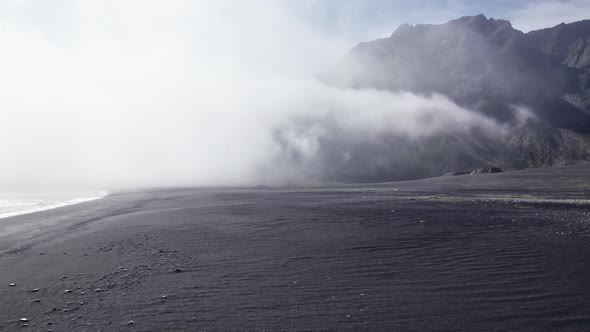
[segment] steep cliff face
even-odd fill
[[[567,94],[564,99],[574,106],[590,112],[590,20],[583,21],[567,24],[561,24],[554,27],[530,32],[527,35],[545,55],[553,59],[570,68],[575,69],[578,79],[578,85],[579,91]]]
[[[530,32],[526,34],[539,48],[544,54],[555,58],[560,62],[570,67],[581,69],[590,69],[590,20],[583,21],[567,24],[561,24],[554,27]]]

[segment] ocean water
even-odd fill
[[[54,190],[53,191],[45,190],[43,191],[26,191],[0,192],[0,218],[5,218],[13,216],[47,210],[97,199],[101,198],[107,195],[106,191]]]

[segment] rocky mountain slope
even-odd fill
[[[378,179],[387,174],[396,178],[409,178],[435,175],[493,164],[507,168],[543,167],[567,164],[590,158],[590,147],[587,135],[590,131],[590,21],[584,21],[526,33],[514,29],[510,22],[478,15],[460,18],[441,25],[401,25],[390,37],[360,44],[351,50],[350,57],[354,65],[341,70],[331,78],[334,82],[355,88],[365,87],[395,91],[408,91],[420,94],[438,93],[446,95],[462,107],[481,113],[511,127],[511,131],[500,138],[479,137],[473,134],[448,133],[419,142],[407,142],[400,138],[383,139],[383,146],[371,146],[380,152],[372,154],[374,160],[367,160],[367,149],[363,150],[365,164],[378,165],[378,169],[371,173]],[[340,169],[330,169],[335,178],[357,178],[356,170],[341,164]],[[527,106],[535,115],[524,122],[518,122],[514,105]],[[399,158],[401,154],[412,158]]]
[[[463,106],[486,114],[501,120],[511,119],[510,105],[525,104],[553,125],[581,132],[590,132],[590,116],[587,108],[572,103],[564,96],[578,96],[584,89],[580,81],[581,69],[568,66],[558,59],[544,53],[538,40],[513,28],[509,21],[489,19],[482,15],[465,17],[439,25],[401,25],[390,37],[357,45],[351,52],[351,56],[358,65],[354,73],[348,76],[350,85],[357,87],[369,87],[392,90],[405,90],[424,93],[436,92],[444,94]]]
[[[587,111],[590,109],[590,20],[583,21],[567,24],[561,24],[552,28],[529,32],[527,35],[545,55],[566,66],[575,69],[579,80],[579,91],[566,95],[565,99],[574,105]]]
[[[590,20],[583,21],[567,24],[561,24],[551,28],[548,28],[527,33],[527,37],[536,44],[543,54],[555,58],[561,63],[570,67],[584,69],[590,69]]]

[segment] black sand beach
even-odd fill
[[[590,322],[590,166],[581,166],[370,185],[339,185],[317,188],[201,189],[167,190],[114,194],[103,199],[48,211],[0,220],[0,331],[120,331],[335,330],[403,330],[589,330]]]

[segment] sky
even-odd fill
[[[483,126],[491,131],[502,131],[496,124],[456,105],[444,96],[420,96],[363,90],[340,89],[317,82],[316,75],[335,63],[357,42],[389,36],[400,23],[440,23],[464,15],[484,14],[513,20],[515,27],[527,30],[590,17],[590,0],[552,1],[435,1],[353,0],[223,0],[209,1],[103,0],[0,0],[0,188],[50,188],[79,187],[105,189],[128,187],[249,184],[292,180],[309,170],[295,167],[284,157],[294,152],[303,159],[302,165],[313,165],[321,150],[319,144],[330,132],[330,126],[338,126],[347,135],[371,142],[376,133],[397,132],[401,135],[431,135],[447,128],[470,128]],[[422,126],[424,116],[438,119],[433,126]],[[293,125],[302,118],[313,125],[303,128]],[[276,140],[277,128],[283,128],[280,145]],[[342,151],[343,160],[351,160],[349,151]],[[321,124],[325,118],[335,119],[336,123]]]
[[[482,14],[493,18],[510,20],[515,28],[527,32],[532,30],[555,26],[563,22],[568,23],[590,18],[590,0],[494,0],[490,1],[470,0],[419,0],[411,1],[389,0],[304,0],[302,1],[288,1],[293,11],[299,15],[308,22],[327,33],[343,35],[350,40],[359,41],[370,40],[389,36],[399,24],[439,24],[463,16]]]

